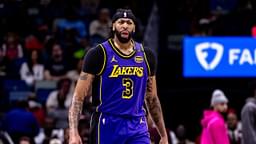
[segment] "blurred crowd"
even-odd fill
[[[42,144],[49,144],[68,143],[68,109],[71,102],[73,90],[83,64],[83,58],[87,50],[110,37],[112,9],[100,6],[100,1],[94,0],[79,0],[73,1],[51,0],[24,0],[5,0],[0,2],[0,25],[1,29],[0,40],[0,100],[1,105],[0,114],[0,143],[4,143],[27,144],[31,143]],[[90,99],[86,99],[79,126],[79,131],[84,143],[88,142],[89,126],[89,121],[93,108]]]
[[[4,0],[0,2],[0,25],[1,29],[0,38],[0,137],[0,143],[31,144],[31,143],[42,144],[49,144],[68,143],[68,109],[71,103],[74,87],[78,78],[83,65],[83,58],[88,50],[110,37],[111,33],[111,18],[115,9],[110,7],[99,0]],[[90,117],[94,108],[91,103],[91,99],[85,99],[84,109],[79,124],[79,132],[84,143],[88,143],[89,123]],[[140,23],[138,17],[138,35],[142,32],[143,25]]]

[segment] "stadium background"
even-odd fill
[[[101,8],[109,8],[112,15],[117,8],[124,7],[128,7],[132,9],[144,28],[142,32],[136,35],[136,40],[143,42],[147,39],[150,48],[150,41],[155,41],[155,39],[151,40],[143,34],[150,32],[157,35],[157,43],[152,43],[159,46],[155,49],[158,55],[158,64],[157,75],[159,95],[163,108],[166,126],[174,131],[178,124],[184,124],[188,131],[188,138],[195,139],[200,132],[200,120],[203,109],[208,108],[210,103],[211,94],[214,89],[218,88],[223,90],[230,100],[230,106],[236,110],[239,114],[246,98],[252,94],[249,88],[249,84],[255,78],[183,78],[182,43],[182,37],[187,35],[194,36],[198,35],[209,36],[251,36],[251,30],[256,21],[255,14],[255,6],[254,1],[246,0],[229,0],[222,2],[215,0],[177,0],[173,1],[161,0],[156,1],[150,0],[127,0],[123,1],[113,0],[101,0],[96,7],[97,12]],[[28,9],[32,8],[39,9],[41,6],[39,1],[27,0],[8,0],[0,2],[0,15],[1,23],[0,34],[1,44],[3,44],[5,35],[11,31],[17,32],[23,42],[25,37],[30,34],[35,32],[38,15],[28,15]],[[57,13],[58,9],[63,11],[64,7],[74,5],[77,9],[81,1],[77,0],[72,1],[50,0],[52,4],[51,13],[50,12],[45,15],[49,23],[55,18],[54,14],[62,16],[63,13]],[[158,18],[158,23],[153,23],[158,29],[148,27],[150,22],[149,17]],[[88,23],[97,17],[97,13],[88,16]],[[158,14],[152,16],[152,9],[156,5],[158,9]],[[208,20],[207,25],[199,22],[203,19]],[[3,115],[8,110],[1,106]],[[2,98],[1,103],[4,103],[3,99],[8,95],[2,94]],[[219,6],[223,8],[221,10],[217,8]]]

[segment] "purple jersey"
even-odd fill
[[[146,89],[146,85],[149,72],[149,67],[144,50],[142,44],[135,42],[134,51],[129,55],[124,55],[114,46],[113,42],[109,39],[100,45],[103,49],[105,54],[104,63],[104,71],[103,69],[99,76],[100,81],[97,86],[98,96],[100,103],[97,107],[96,111],[99,112],[123,116],[145,116],[145,110],[143,106]]]

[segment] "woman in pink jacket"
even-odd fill
[[[205,110],[203,119],[201,121],[202,126],[203,130],[201,136],[201,144],[230,144],[229,141],[227,129],[225,125],[225,122],[223,116],[220,114],[227,111],[228,105],[227,107],[228,100],[224,94],[221,90],[215,90],[212,95],[211,104],[212,110]]]

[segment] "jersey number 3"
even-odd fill
[[[125,90],[123,90],[122,94],[122,98],[125,99],[130,99],[133,95],[133,80],[129,78],[123,78],[122,80],[122,84],[125,88]]]

